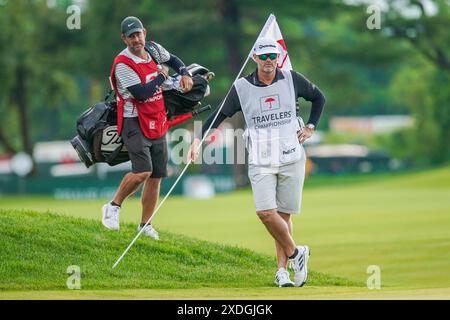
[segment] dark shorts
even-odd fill
[[[151,140],[144,136],[140,128],[138,118],[124,118],[121,136],[128,151],[132,166],[132,173],[152,172],[151,177],[154,178],[160,178],[167,177],[167,169],[168,155],[167,144],[165,135],[158,139]]]

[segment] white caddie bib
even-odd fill
[[[297,132],[300,128],[296,116],[296,100],[292,77],[289,71],[278,70],[283,74],[284,78],[268,86],[260,87],[253,85],[243,78],[237,80],[234,84],[238,95],[246,123],[247,127],[244,134],[244,138],[249,154],[249,163],[254,165],[269,166],[278,166],[294,162],[301,159],[303,152],[300,151],[302,147],[298,141]]]

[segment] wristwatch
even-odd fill
[[[310,129],[315,130],[315,125],[311,123],[309,123],[305,126]]]

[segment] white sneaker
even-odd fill
[[[274,283],[280,287],[294,287],[294,282],[290,280],[289,272],[284,268],[280,268],[276,273]]]
[[[120,207],[112,205],[110,203],[106,204],[102,207],[102,224],[107,228],[111,230],[119,230],[119,219]]]
[[[306,246],[298,246],[297,245],[298,253],[294,258],[290,260],[291,266],[291,267],[294,271],[295,272],[294,279],[295,286],[300,287],[304,285],[306,283],[307,279],[307,265],[310,254],[310,252],[309,247],[305,245]]]
[[[146,225],[148,226],[145,226],[143,233],[144,234],[156,240],[159,240],[159,235],[157,231],[150,225]],[[138,232],[142,230],[142,227],[139,225],[137,229]]]

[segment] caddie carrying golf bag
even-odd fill
[[[129,160],[128,152],[122,140],[117,131],[117,107],[115,99],[110,99],[113,90],[105,98],[103,102],[99,102],[84,112],[77,121],[77,134],[70,142],[78,154],[81,161],[88,167],[99,162],[105,162],[112,166],[125,162]],[[208,69],[197,64],[192,64],[187,67],[192,76],[193,82],[193,87],[191,91],[184,93],[179,89],[179,83],[181,76],[177,74],[170,76],[162,86],[169,128],[187,120],[200,113],[211,109],[210,104],[202,108],[200,102],[205,96],[209,95],[209,81],[214,77],[214,73],[209,71]]]

